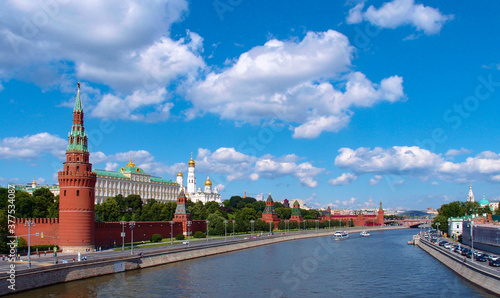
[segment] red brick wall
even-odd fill
[[[54,239],[47,236],[55,236],[57,241],[59,240],[59,219],[36,218],[31,220],[35,222],[35,226],[31,226],[31,245],[49,245],[54,244]],[[108,245],[112,247],[116,243],[117,248],[122,245],[122,237],[121,239],[122,225],[118,222],[112,222],[98,223],[94,223],[95,229],[95,237],[94,242],[96,247]],[[160,234],[164,238],[170,238],[170,232],[171,230],[169,222],[136,222],[134,230],[134,241],[149,241],[152,234]],[[28,241],[28,228],[23,225],[29,219],[20,218],[16,220],[15,236],[27,235],[22,237]],[[197,231],[206,232],[206,223],[202,220],[193,220],[190,230],[192,235]],[[178,234],[182,234],[183,229],[181,221],[174,223],[173,232],[174,237]],[[131,242],[131,234],[128,222],[125,226],[125,243]],[[45,234],[43,239],[39,236],[34,236],[36,232]],[[57,242],[58,245],[61,243]]]
[[[21,218],[16,219],[15,236],[22,236],[28,243],[28,227],[24,225],[27,220],[31,220],[36,224],[33,226],[31,226],[31,245],[53,245],[55,239],[47,236],[59,237],[59,218],[37,218],[33,219]],[[35,236],[36,232],[40,233],[39,236]],[[44,238],[41,238],[42,231],[44,235]],[[60,239],[56,239],[56,241]]]

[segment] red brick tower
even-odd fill
[[[377,224],[381,226],[384,225],[384,212],[382,206],[382,202],[380,202],[380,206],[377,217]]]
[[[302,215],[301,217],[300,205],[297,200],[293,203],[293,207],[291,216],[290,220],[293,221],[297,221],[295,222],[299,223],[303,221]]]
[[[186,235],[191,234],[188,228],[187,221],[192,222],[191,218],[189,210],[188,211],[187,199],[185,195],[184,189],[183,187],[177,199],[177,205],[173,220],[175,222],[182,222],[183,228],[183,234]]]
[[[271,194],[270,193],[266,201],[266,206],[264,211],[262,214],[262,218],[260,219],[268,224],[271,220],[274,224],[276,230],[278,227],[278,223],[279,225],[280,220],[277,215],[276,211],[274,207],[274,202],[271,196]]]
[[[71,132],[68,138],[68,145],[66,153],[66,161],[63,165],[63,171],[58,173],[58,177],[60,188],[59,217],[59,239],[57,242],[64,252],[83,252],[94,247],[94,200],[95,192],[96,174],[92,172],[92,166],[89,161],[89,154],[87,140],[87,136],[84,129],[84,114],[81,103],[80,94],[80,85],[78,82],[78,90],[73,113],[73,123]]]

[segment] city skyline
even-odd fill
[[[48,2],[35,7],[16,2],[5,4],[1,28],[0,87],[2,126],[0,137],[0,185],[31,182],[34,176],[38,183],[57,183],[57,170],[62,168],[77,87],[79,81],[93,168],[113,171],[125,165],[131,159],[148,174],[174,180],[179,171],[187,174],[188,162],[192,153],[200,185],[208,175],[224,199],[247,192],[249,196],[265,199],[270,192],[276,200],[302,199],[311,207],[354,208],[377,208],[380,200],[390,209],[424,209],[457,200],[465,201],[471,183],[477,198],[484,196],[491,201],[499,197],[500,159],[496,134],[499,124],[495,111],[500,85],[500,42],[494,38],[498,23],[484,16],[500,4],[447,3],[405,0],[334,3],[320,1],[314,5],[297,1],[278,3],[216,0],[212,2],[158,1],[153,4],[130,0],[87,3]]]

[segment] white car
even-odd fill
[[[499,259],[499,257],[495,255],[490,255],[490,260],[497,261],[495,260]]]
[[[188,241],[183,241],[182,244],[184,245],[188,245],[191,243]]]
[[[443,245],[445,249],[446,247],[447,249],[451,248],[452,244],[450,243],[446,243]]]

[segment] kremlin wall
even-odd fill
[[[16,218],[16,236],[25,236],[29,234],[28,227],[24,225],[28,220],[34,223],[31,227],[31,234],[40,233],[40,237],[31,237],[31,245],[48,245],[57,244],[63,252],[88,252],[97,247],[120,247],[123,240],[120,233],[125,232],[125,243],[131,242],[131,231],[129,223],[111,222],[95,222],[95,214],[94,209],[97,174],[92,171],[92,165],[89,161],[88,141],[84,126],[84,116],[80,96],[80,84],[78,84],[78,90],[73,113],[73,124],[68,139],[68,147],[66,153],[66,161],[63,165],[63,171],[58,172],[58,178],[60,187],[59,212],[59,218],[38,218],[34,219]],[[206,232],[206,222],[202,220],[192,220],[188,208],[187,202],[188,198],[182,186],[177,198],[177,205],[174,217],[172,222],[136,222],[133,231],[133,241],[148,241],[153,234],[160,234],[164,238],[174,237],[179,234],[191,235],[198,231]],[[381,203],[378,215],[331,215],[330,207],[319,221],[336,220],[347,222],[352,221],[355,226],[367,226],[384,225],[384,214]],[[273,222],[276,229],[281,219],[277,215],[271,195],[266,199],[266,205],[261,220],[267,223]],[[191,158],[188,182],[188,193],[195,194],[194,162]],[[296,200],[293,205],[292,216],[290,221],[303,222],[299,204]],[[205,196],[199,200],[220,199],[220,195],[216,192],[210,197]],[[206,192],[211,191],[211,182],[205,184]],[[202,191],[197,192],[202,196]]]

